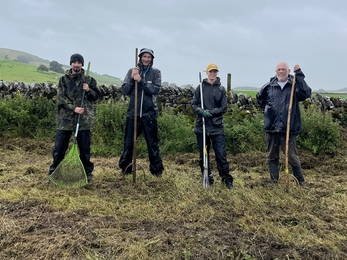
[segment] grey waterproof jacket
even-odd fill
[[[212,116],[213,117],[205,118],[205,129],[207,135],[214,135],[223,134],[224,132],[223,114],[227,112],[227,107],[228,103],[225,88],[221,84],[220,79],[218,76],[216,80],[212,85],[205,79],[202,81],[203,101],[204,108],[201,107],[201,102],[200,85],[198,85],[195,91],[192,103],[192,108],[196,115],[196,124],[194,130],[195,134],[202,134],[203,132],[202,112],[208,109]]]
[[[264,111],[264,131],[270,133],[286,133],[288,112],[290,102],[291,90],[294,77],[290,74],[286,85],[281,89],[276,76],[271,78],[269,82],[265,84],[257,94],[256,98],[259,105]],[[300,117],[299,101],[303,101],[311,96],[311,89],[304,80],[305,76],[301,69],[295,70],[296,78],[295,89],[292,106],[290,125],[290,134],[295,135],[302,133],[301,115]]]
[[[156,96],[159,92],[161,88],[161,72],[159,69],[152,67],[152,62],[147,69],[147,72],[140,61],[138,65],[139,72],[142,79],[138,84],[137,115],[138,117],[142,117],[151,116],[157,117],[158,113],[157,103],[156,100]],[[132,69],[129,69],[122,84],[121,88],[124,95],[130,96],[130,100],[127,112],[127,117],[133,118],[134,116],[135,86],[135,82],[132,77]]]

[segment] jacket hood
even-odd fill
[[[148,68],[152,67],[153,65],[153,61],[155,57],[154,55],[154,51],[148,48],[142,48],[140,51],[139,55],[138,56],[139,58],[138,65],[141,69],[142,68],[144,67],[142,62],[141,59],[142,55],[145,53],[149,53],[152,57],[151,63],[149,64]]]
[[[220,78],[218,77],[216,77],[216,80],[213,84],[209,83],[207,78],[206,78],[203,80],[206,85],[216,86],[220,86],[221,85]]]

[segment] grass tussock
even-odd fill
[[[267,185],[267,169],[263,153],[229,155],[236,188],[233,192],[226,189],[214,170],[216,181],[213,187],[207,190],[202,188],[202,180],[198,168],[198,153],[168,155],[164,157],[165,169],[162,180],[149,175],[147,158],[138,158],[137,163],[137,176],[135,185],[131,176],[122,177],[117,166],[118,157],[94,157],[95,169],[95,180],[92,185],[78,189],[61,189],[53,185],[46,185],[48,167],[51,161],[50,153],[53,143],[47,144],[47,140],[2,139],[0,151],[1,158],[0,167],[0,259],[7,259],[347,259],[346,248],[347,228],[344,214],[347,203],[345,172],[346,168],[342,155],[331,158],[314,158],[304,153],[302,160],[306,162],[305,175],[311,190],[307,192],[291,182],[288,190],[284,181],[273,187]],[[336,165],[334,170],[328,170],[328,165]]]

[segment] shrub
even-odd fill
[[[108,103],[104,101],[96,106],[96,115],[95,126],[93,130],[93,134],[94,152],[105,154],[109,154],[113,155],[120,154],[123,148],[123,141],[125,128],[126,118],[127,102]]]
[[[318,107],[313,105],[306,109],[301,108],[302,117],[303,132],[298,137],[298,147],[306,149],[310,151],[315,155],[321,154],[322,153],[331,154],[331,155],[335,154],[340,145],[340,132],[341,128],[337,122],[335,122],[330,112],[322,113]]]
[[[194,126],[190,119],[186,116],[182,114],[175,114],[175,112],[169,108],[165,108],[162,112],[158,118],[158,123],[160,142],[160,149],[162,154],[176,153],[181,152],[185,152],[185,153],[197,151],[196,137],[193,131]]]
[[[54,136],[55,128],[55,118],[56,108],[54,102],[44,97],[40,97],[36,99],[27,99],[22,97],[18,91],[16,98],[7,100],[1,100],[0,105],[1,132],[10,136],[29,137],[33,138],[38,137]]]
[[[247,152],[260,150],[265,151],[266,147],[265,134],[263,128],[263,114],[258,112],[254,113],[250,112],[248,113],[244,111],[239,110],[236,105],[231,105],[228,112],[227,112],[224,117],[225,132],[226,138],[226,149],[233,154],[235,154]]]
[[[0,99],[0,134],[18,137],[28,137],[35,138],[48,137],[53,138],[56,131],[56,105],[54,101],[43,97],[32,99],[23,98],[19,92],[14,99]],[[259,112],[247,112],[238,109],[237,105],[231,105],[228,112],[224,116],[224,127],[226,139],[226,150],[233,154],[257,151],[266,151],[266,144],[263,126],[263,114]],[[111,155],[113,156],[120,155],[123,149],[123,142],[126,120],[126,112],[128,103],[120,100],[116,103],[108,103],[104,100],[96,106],[96,118],[92,141],[92,153],[97,154]],[[335,121],[330,112],[323,114],[318,107],[312,105],[305,109],[301,106],[303,133],[298,136],[298,148],[305,149],[316,155],[322,153],[335,154],[340,146],[340,136],[341,126]],[[178,114],[170,108],[163,108],[158,118],[160,149],[162,154],[198,152],[195,135],[192,131],[195,123],[191,115]],[[147,147],[145,141],[141,134],[137,141],[137,151],[139,157],[147,156]]]
[[[123,143],[126,120],[126,113],[128,102],[120,101],[116,103],[109,103],[103,102],[97,106],[96,113],[96,122],[93,133],[94,152],[103,154],[114,155],[119,155],[123,149]],[[183,115],[176,115],[169,109],[164,109],[158,118],[158,127],[160,143],[160,149],[162,154],[180,152],[192,152],[195,148],[195,135],[191,132],[192,126],[188,119]],[[137,148],[138,156],[141,157],[147,156],[147,146],[142,134],[137,140]]]
[[[47,66],[41,64],[41,65],[38,66],[37,71],[39,71],[48,72],[49,70]]]

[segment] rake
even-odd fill
[[[81,114],[78,114],[73,144],[70,149],[68,153],[49,177],[50,180],[56,185],[62,188],[82,187],[88,184],[88,181],[85,169],[80,159],[79,152],[76,142],[78,133]],[[83,89],[81,103],[80,107],[83,107],[83,104],[85,95],[85,91]],[[90,61],[88,64],[87,70],[85,75],[88,76],[90,67]]]

